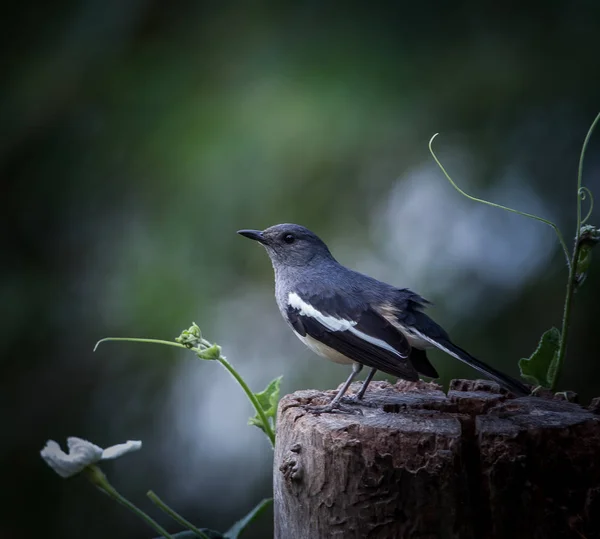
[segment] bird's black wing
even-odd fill
[[[315,304],[306,299],[301,307],[288,305],[287,312],[288,321],[301,337],[309,336],[352,360],[367,366],[407,380],[418,381],[418,373],[409,360],[411,348],[404,335],[368,306],[340,307],[336,308],[332,301],[326,302],[321,297],[319,302]]]
[[[438,378],[439,374],[433,365],[432,365],[427,357],[426,351],[413,347],[410,353],[409,359],[412,365],[414,366],[418,373],[431,378]]]
[[[525,396],[531,393],[528,387],[514,378],[499,371],[474,357],[464,350],[453,343],[445,330],[425,314],[422,310],[428,302],[416,294],[407,289],[401,289],[396,305],[396,321],[413,335],[467,364],[498,383],[518,396]],[[419,372],[427,375],[418,365],[414,363]],[[414,347],[413,352],[418,351]],[[411,355],[411,360],[415,359]]]

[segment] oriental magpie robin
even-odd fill
[[[308,229],[295,224],[279,224],[263,230],[239,230],[239,234],[262,244],[266,249],[274,267],[276,300],[283,317],[302,341],[317,354],[337,363],[352,365],[352,372],[330,404],[324,407],[313,407],[315,412],[326,412],[341,408],[341,400],[354,378],[366,364],[371,370],[355,398],[361,399],[377,369],[411,382],[418,380],[419,374],[433,378],[439,377],[437,371],[427,358],[426,349],[437,348],[466,363],[518,396],[530,395],[530,391],[525,385],[478,360],[451,342],[447,333],[422,311],[429,301],[406,288],[400,289],[344,267],[336,261],[323,241]]]

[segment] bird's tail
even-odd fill
[[[495,381],[503,387],[518,396],[527,396],[532,393],[524,384],[512,377],[501,372],[477,359],[461,348],[455,345],[448,339],[434,339],[426,336],[421,333],[420,336],[424,338],[433,345],[472,367],[487,377]]]
[[[524,384],[512,377],[503,373],[475,358],[459,347],[448,341],[442,344],[453,356],[474,368],[487,377],[495,381],[513,393],[517,396],[527,396],[532,393]]]

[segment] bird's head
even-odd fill
[[[292,224],[277,224],[262,231],[254,230],[239,230],[238,234],[261,243],[266,249],[275,267],[296,266],[304,266],[318,260],[332,259],[332,255],[323,241],[315,234],[303,226]]]

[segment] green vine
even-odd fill
[[[560,230],[556,224],[544,218],[508,207],[489,201],[472,196],[463,191],[453,180],[444,167],[434,152],[432,146],[433,140],[440,134],[436,132],[429,141],[429,149],[431,154],[439,167],[453,187],[462,195],[471,200],[510,212],[518,214],[541,222],[553,228],[565,255],[567,264],[570,266],[570,259],[568,250],[562,234]]]
[[[555,391],[565,358],[573,297],[576,287],[582,283],[589,264],[589,251],[591,247],[600,241],[600,231],[594,227],[586,225],[585,237],[582,237],[582,228],[591,216],[594,205],[594,200],[592,192],[582,184],[584,158],[592,134],[600,119],[599,113],[592,123],[584,140],[579,161],[577,181],[576,231],[574,245],[570,254],[561,231],[555,223],[535,215],[524,212],[469,195],[455,183],[438,158],[433,150],[432,144],[438,134],[433,135],[429,142],[429,150],[437,164],[451,185],[461,194],[471,200],[539,221],[553,228],[555,232],[566,259],[568,268],[568,276],[562,322],[562,329],[559,333],[554,327],[543,335],[538,348],[530,358],[521,360],[519,364],[523,376],[535,382],[546,386]],[[582,201],[589,199],[590,206],[583,220],[581,208]],[[588,244],[582,252],[583,239]],[[580,258],[581,253],[585,254],[583,264]],[[540,364],[544,372],[540,375]],[[536,372],[535,376],[530,374]]]
[[[593,196],[590,190],[582,185],[583,167],[585,154],[592,134],[597,124],[600,120],[600,112],[592,123],[585,137],[580,156],[579,161],[577,181],[577,218],[576,229],[572,260],[569,270],[563,314],[561,337],[556,364],[556,373],[551,386],[552,391],[556,390],[557,384],[565,358],[572,305],[572,300],[576,284],[577,261],[580,247],[581,227],[587,221],[591,214],[593,207]],[[590,197],[590,208],[587,214],[583,220],[581,218],[581,204],[585,197],[586,192]]]
[[[195,353],[201,359],[218,361],[233,377],[240,386],[253,406],[256,411],[260,426],[267,436],[273,448],[275,444],[275,433],[263,406],[260,404],[258,399],[241,376],[222,354],[219,346],[211,343],[202,338],[198,326],[194,324],[189,330],[185,330],[176,340],[176,342],[156,339],[142,338],[129,338],[109,337],[99,340],[94,347],[94,352],[101,343],[109,341],[124,341],[165,345],[189,350]]]

